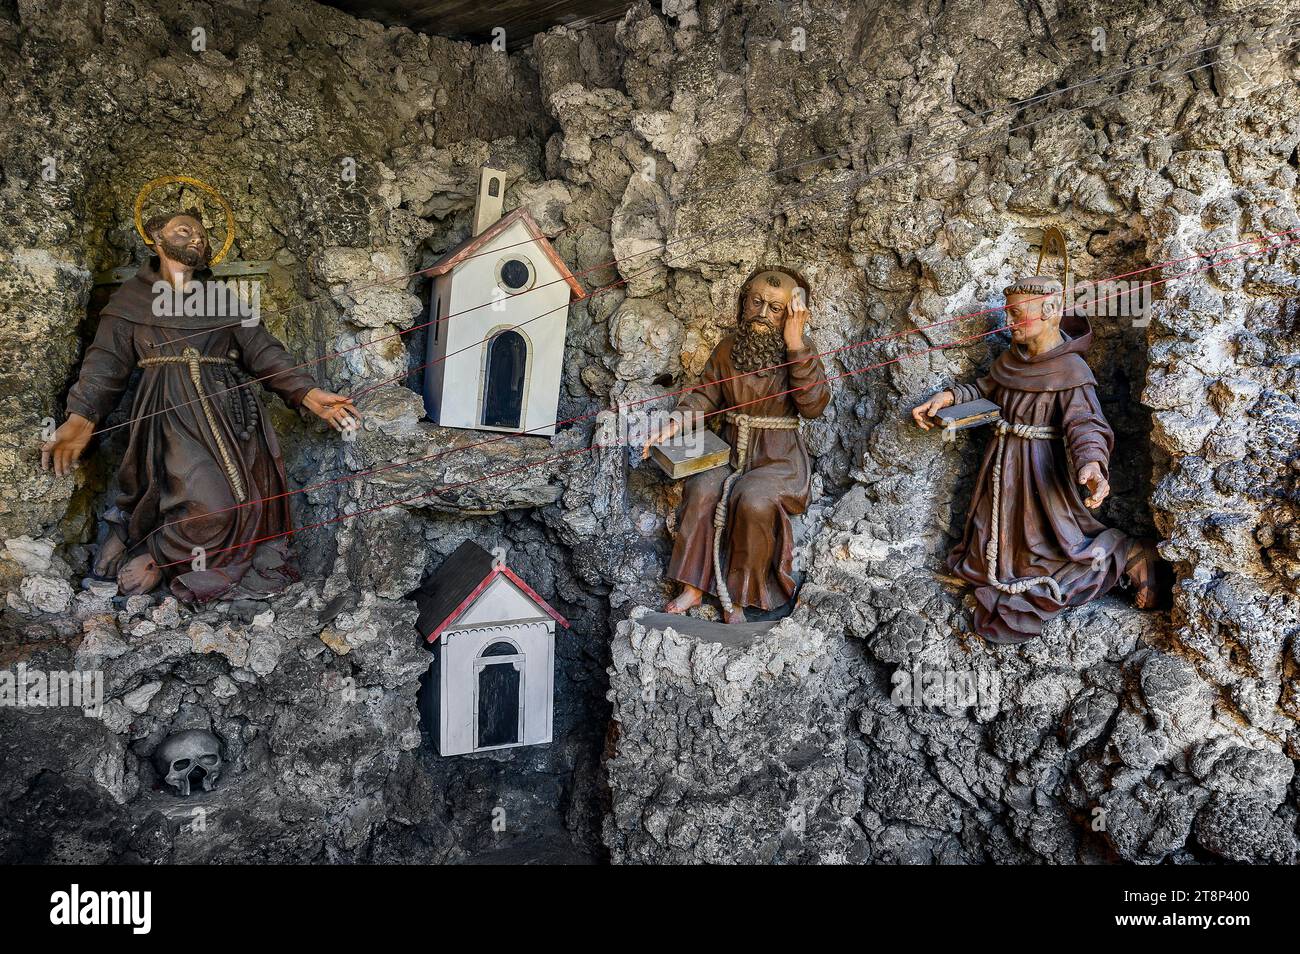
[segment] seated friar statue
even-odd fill
[[[770,612],[793,599],[796,587],[792,572],[794,533],[790,518],[807,510],[811,493],[812,466],[799,427],[801,420],[819,418],[831,398],[823,365],[807,337],[809,286],[795,271],[779,267],[757,269],[742,286],[737,312],[737,330],[719,343],[705,366],[700,384],[680,397],[677,409],[686,416],[721,418],[721,436],[732,448],[730,465],[706,470],[685,479],[668,576],[681,584],[681,593],[665,607],[669,613],[683,613],[701,604],[706,592],[717,595],[728,623],[745,623],[745,606]],[[641,456],[648,456],[653,445],[672,437],[682,422],[676,415],[647,439]]]

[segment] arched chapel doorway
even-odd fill
[[[499,641],[491,644],[482,651],[475,663],[477,686],[476,727],[476,747],[481,748],[517,744],[522,741],[523,687],[522,673],[525,657],[511,642]]]
[[[518,331],[508,330],[495,335],[489,343],[485,369],[481,425],[485,426],[511,428],[519,428],[522,418],[527,358],[527,342]]]

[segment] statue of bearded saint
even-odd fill
[[[1007,288],[1005,310],[1012,337],[1011,347],[995,360],[987,376],[938,393],[911,411],[917,426],[933,428],[937,412],[952,405],[986,399],[999,406],[1001,416],[979,472],[962,539],[947,557],[950,570],[976,588],[975,630],[993,643],[1021,643],[1039,635],[1045,622],[1068,606],[1077,606],[1104,594],[1123,579],[1133,586],[1136,606],[1146,608],[1156,605],[1156,552],[1152,541],[1133,538],[1096,520],[1092,513],[1110,494],[1108,475],[1114,438],[1097,398],[1095,378],[1083,357],[1093,339],[1089,321],[1083,314],[1063,315],[1063,285],[1053,277],[1034,275]]]
[[[722,437],[733,447],[731,465],[700,472],[686,479],[668,576],[682,584],[682,592],[665,607],[669,613],[683,613],[700,604],[707,591],[719,596],[727,623],[744,623],[746,606],[772,611],[790,601],[795,593],[792,565],[794,535],[790,517],[806,511],[811,493],[811,461],[799,430],[799,420],[819,417],[831,398],[824,368],[806,336],[808,285],[796,272],[781,268],[762,268],[752,274],[741,289],[736,332],[720,341],[706,365],[700,385],[683,395],[677,410],[706,416],[722,411]],[[673,415],[670,423],[650,436],[641,454],[678,431],[683,415]]]
[[[61,476],[72,471],[96,429],[116,405],[137,367],[141,372],[129,423],[128,445],[118,473],[120,493],[105,517],[111,531],[96,560],[94,571],[100,577],[116,576],[123,594],[147,593],[166,580],[177,597],[193,604],[219,597],[267,595],[299,577],[286,533],[292,530],[287,481],[277,438],[251,379],[257,379],[291,406],[305,408],[340,431],[356,428],[361,417],[349,398],[321,389],[259,321],[250,327],[228,314],[210,315],[188,303],[184,310],[157,307],[160,294],[212,280],[210,243],[198,213],[188,210],[154,217],[144,227],[157,253],[115,292],[102,310],[97,332],[67,399],[68,418],[42,448],[42,467]]]

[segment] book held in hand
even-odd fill
[[[666,475],[673,479],[677,479],[725,465],[730,461],[731,447],[710,429],[700,428],[689,445],[677,438],[668,446],[652,445],[651,456]]]
[[[956,430],[979,426],[986,423],[993,423],[1000,419],[1000,407],[987,399],[980,399],[974,401],[953,405],[936,412],[935,416],[947,430]]]

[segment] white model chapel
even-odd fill
[[[585,298],[586,292],[523,206],[502,217],[505,173],[484,166],[475,207],[472,235],[425,271],[433,276],[426,352],[425,405],[431,419],[446,427],[518,432],[547,436],[555,434],[569,302]]]
[[[415,595],[420,611],[416,627],[434,651],[428,681],[422,696],[423,717],[441,756],[449,756],[551,742],[552,738],[556,622],[567,628],[569,623],[502,562],[471,541],[463,542],[422,585]]]

